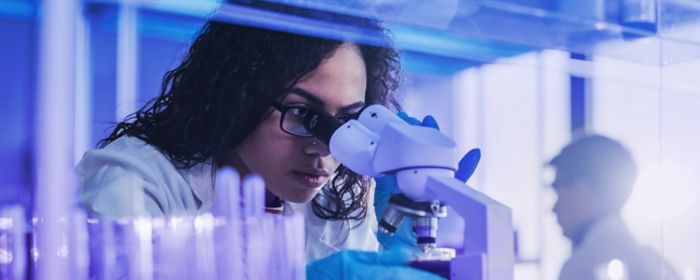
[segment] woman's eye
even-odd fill
[[[310,110],[308,108],[298,107],[293,107],[289,109],[289,112],[297,116],[298,116],[302,117],[307,115]]]

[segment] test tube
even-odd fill
[[[304,275],[305,269],[304,254],[305,256],[303,231],[298,233],[299,225],[303,228],[303,218],[297,214],[292,216],[269,216],[275,221],[275,227],[273,231],[267,234],[266,238],[272,241],[273,245],[269,250],[270,254],[270,260],[268,272],[272,273],[266,276],[271,279],[305,279]]]
[[[95,219],[85,221],[88,227],[90,238],[90,256],[89,275],[96,279],[112,279],[116,274],[116,261],[117,257],[116,250],[116,246],[114,228],[114,223],[111,221]]]
[[[215,220],[213,215],[209,213],[205,213],[194,218],[194,234],[195,256],[195,260],[194,264],[195,268],[194,274],[197,278],[204,279],[216,279],[216,266],[215,268],[216,261],[214,253],[215,248],[213,236],[214,222]]]
[[[239,185],[240,177],[237,171],[228,167],[223,167],[218,170],[215,179],[215,200],[211,211],[214,216],[221,216],[227,219],[240,219],[240,198],[241,194]]]
[[[265,219],[264,205],[265,187],[263,179],[257,175],[249,175],[244,178],[242,185],[244,198],[243,204],[244,206],[244,225],[245,263],[246,278],[251,279],[264,279],[264,275],[267,267],[267,262],[266,253],[268,253],[266,244],[269,244],[269,240],[264,239],[265,235],[265,228],[269,220]]]
[[[126,245],[128,257],[128,275],[129,279],[135,279],[144,280],[153,279],[153,233],[153,223],[151,217],[138,217],[131,221],[131,227],[126,232]]]
[[[297,213],[284,219],[284,234],[286,242],[285,245],[285,252],[284,257],[286,260],[286,274],[284,277],[288,279],[297,280],[306,279],[305,270],[305,266],[306,262],[305,257],[305,242],[304,217]]]
[[[190,268],[192,260],[191,240],[192,230],[192,223],[190,217],[178,216],[167,217],[165,228],[164,226],[157,241],[157,256],[154,264],[156,268],[154,276],[159,279],[194,279],[198,277],[191,274]]]
[[[69,240],[69,253],[71,256],[72,279],[77,280],[87,280],[89,277],[89,238],[87,224],[87,215],[82,209],[76,208],[73,211],[68,222],[73,224],[69,229],[70,233]]]
[[[24,279],[27,269],[27,265],[26,260],[27,256],[25,230],[26,232],[24,210],[21,206],[15,205],[0,210],[0,279]]]
[[[212,208],[212,212],[214,217],[214,240],[217,250],[215,251],[216,261],[216,274],[219,279],[242,279],[244,274],[243,255],[243,245],[242,228],[240,176],[234,169],[225,167],[218,170],[215,181],[215,202]]]
[[[251,218],[257,218],[261,217],[265,212],[265,184],[261,176],[254,174],[246,176],[243,180],[244,210],[244,216],[246,219]]]

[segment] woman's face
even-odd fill
[[[247,170],[261,175],[264,179],[268,190],[283,200],[299,203],[309,202],[331,178],[340,164],[330,155],[328,147],[315,138],[304,138],[288,134],[280,128],[281,111],[275,110],[234,150],[238,160],[233,160],[234,166],[243,173]],[[343,44],[329,57],[322,62],[317,69],[303,77],[280,102],[284,106],[292,106],[320,108],[337,117],[347,116],[358,112],[364,105],[366,86],[365,64],[356,45]]]

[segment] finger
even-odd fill
[[[422,126],[427,127],[436,128],[434,129],[440,130],[439,126],[436,120],[433,116],[429,115],[428,115],[423,119],[422,124]]]
[[[396,185],[396,179],[394,175],[386,175],[378,178],[374,178],[376,183],[374,191],[374,201],[375,213],[377,220],[381,220],[386,210],[389,206],[389,202],[390,198],[393,194],[398,192]]]
[[[472,176],[480,160],[481,155],[480,148],[470,150],[460,161],[459,164],[459,168],[455,174],[455,178],[459,179],[460,181],[465,182]]]
[[[374,177],[376,184],[376,190],[382,192],[386,192],[390,194],[396,192],[396,179],[395,175],[394,175],[388,174],[390,175],[385,175],[381,177],[375,178]]]
[[[402,119],[408,123],[412,125],[421,125],[421,122],[418,120],[408,115],[407,113],[403,112],[399,112],[397,115]]]

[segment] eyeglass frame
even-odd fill
[[[312,138],[316,136],[307,131],[310,135],[302,135],[296,134],[285,129],[283,124],[287,113],[289,109],[298,108],[308,110],[313,113],[315,109],[310,107],[298,106],[290,106],[284,105],[278,101],[274,101],[272,104],[272,107],[280,112],[281,114],[279,126],[282,131],[290,135],[305,138]],[[356,115],[354,113],[352,118],[356,118],[357,115],[359,115],[359,111]],[[342,121],[345,122],[347,121]]]

